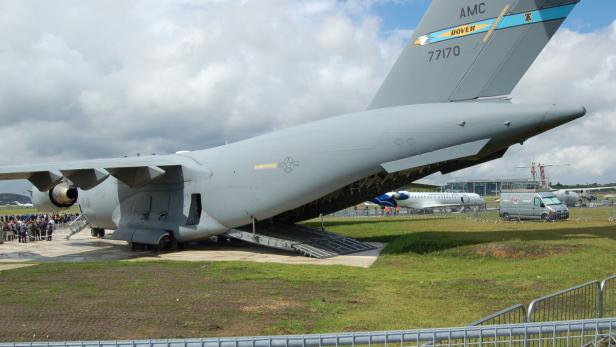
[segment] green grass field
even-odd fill
[[[40,211],[33,207],[8,206],[2,206],[0,209],[0,216],[22,215],[33,214],[51,214],[47,211]],[[73,207],[62,210],[61,213],[79,213],[79,207],[73,205]]]
[[[163,338],[372,330],[430,327],[461,326],[514,303],[528,303],[532,298],[616,273],[616,224],[607,220],[614,211],[608,208],[594,209],[573,209],[571,221],[551,223],[536,222],[506,223],[498,221],[494,213],[451,215],[447,217],[437,215],[385,218],[326,219],[327,229],[366,241],[388,242],[387,246],[375,265],[368,269],[332,266],[287,265],[243,262],[211,263],[179,262],[140,262],[46,263],[32,267],[0,272],[0,341],[92,339]]]

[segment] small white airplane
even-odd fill
[[[33,204],[31,203],[21,203],[17,201],[15,201],[10,204],[11,206],[26,207],[33,207]]]
[[[590,193],[593,192],[607,190],[612,190],[616,189],[616,187],[595,187],[591,188],[565,189],[558,190],[551,188],[550,189],[559,200],[565,203],[568,207],[572,207],[578,205],[582,205],[586,202],[591,201],[597,198]]]
[[[532,162],[530,166],[519,166],[516,168],[530,169],[531,179],[534,182],[539,182],[542,189],[551,191],[560,201],[565,203],[569,207],[582,206],[591,201],[596,200],[596,196],[594,196],[589,192],[607,190],[614,190],[616,187],[612,186],[570,189],[557,189],[550,187],[550,183],[546,175],[545,167],[565,166],[569,166],[569,164],[561,165],[552,165],[535,162]],[[539,175],[537,175],[537,171],[539,171]]]
[[[432,209],[443,208],[441,209],[453,208],[462,210],[469,209],[480,209],[485,208],[486,204],[485,200],[475,193],[459,193],[435,192],[433,193],[419,192],[397,191],[399,192],[390,192],[370,200],[371,203],[382,206],[395,207],[397,206],[423,210],[424,209]]]

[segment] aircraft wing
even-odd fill
[[[107,177],[112,176],[131,187],[138,187],[146,184],[163,176],[170,167],[182,165],[183,159],[178,156],[145,156],[110,159],[88,160],[39,164],[11,166],[0,168],[0,180],[28,179],[39,191],[47,191],[64,178],[68,179],[78,187],[85,190],[90,189],[104,181]]]
[[[616,186],[608,186],[604,187],[597,187],[589,188],[571,189],[566,189],[566,190],[578,192],[582,193],[590,191],[594,191],[611,190],[615,190],[616,188]]]
[[[428,208],[442,208],[455,207],[459,207],[463,205],[461,204],[431,204],[433,205],[427,204],[429,205],[424,205],[421,207],[425,209]]]
[[[588,192],[596,191],[611,190],[616,190],[616,186],[606,186],[604,187],[599,187],[585,188],[565,189],[552,189],[553,191],[560,192],[564,192],[568,193],[569,192],[573,192],[578,194],[582,194],[582,195]]]

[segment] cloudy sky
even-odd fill
[[[0,165],[152,153],[163,154],[211,147],[313,120],[365,109],[430,2],[426,0],[325,0],[303,1],[263,0],[52,1],[0,0]],[[616,0],[583,0],[513,93],[516,102],[581,104],[588,107],[589,116],[513,148],[503,159],[445,176],[433,175],[427,181],[435,183],[454,178],[526,177],[527,171],[513,168],[533,161],[570,166],[550,169],[551,180],[567,183],[616,182]],[[29,187],[25,182],[0,183],[0,191],[20,192]]]

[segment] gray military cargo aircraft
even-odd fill
[[[513,104],[506,98],[578,2],[569,0],[434,0],[416,30],[413,39],[403,51],[367,110],[308,123],[215,148],[169,155],[63,162],[5,167],[0,169],[0,179],[27,179],[34,185],[33,202],[39,208],[67,208],[78,202],[84,216],[95,234],[112,228],[115,238],[125,240],[134,245],[151,245],[161,248],[218,235],[229,236],[316,256],[326,256],[366,249],[329,234],[316,241],[298,241],[297,236],[311,232],[295,223],[352,206],[436,172],[448,173],[502,157],[510,146],[585,115],[584,107]]]

